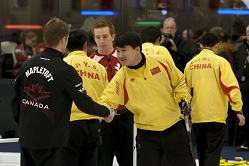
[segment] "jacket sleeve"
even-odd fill
[[[64,75],[64,79],[63,81],[64,87],[69,95],[75,103],[78,108],[82,111],[88,114],[93,115],[99,116],[101,117],[105,117],[109,116],[110,112],[109,109],[104,106],[100,105],[92,100],[92,98],[87,95],[86,91],[82,85],[82,79],[78,74],[74,68],[72,66],[68,65],[67,71]]]
[[[226,60],[222,60],[221,64],[220,62],[220,67],[219,71],[220,75],[219,74],[220,80],[220,85],[223,91],[227,96],[229,100],[231,106],[233,111],[238,111],[242,110],[242,100],[241,93],[240,91],[238,82],[234,74],[230,65]]]
[[[171,70],[171,76],[170,80],[173,90],[175,94],[175,97],[178,104],[182,98],[186,100],[188,102],[190,102],[191,98],[191,96],[188,91],[188,87],[187,87],[184,75],[175,65],[172,65],[172,63],[168,62]]]
[[[113,108],[117,109],[119,105],[125,105],[124,100],[124,90],[123,88],[124,80],[119,78],[118,73],[116,73],[116,74],[112,79],[103,92],[98,102],[98,103],[103,105],[112,107]]]
[[[22,72],[18,72],[16,79],[14,80],[14,84],[12,90],[11,104],[13,115],[14,120],[19,124],[20,111],[21,97],[21,80],[20,76],[21,77],[19,73],[20,73]],[[21,71],[21,67],[20,70],[18,71]]]

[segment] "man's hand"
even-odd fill
[[[104,118],[104,120],[108,123],[110,123],[113,119],[115,115],[115,112],[113,108],[110,107],[106,107],[110,110],[110,112],[109,116]]]
[[[243,126],[245,123],[245,118],[243,114],[236,114],[238,119],[239,119],[239,123],[238,124],[239,126]]]
[[[179,105],[179,106],[181,109],[181,113],[185,115],[183,116],[189,115],[191,111],[191,109],[189,105],[185,100],[186,99],[181,99],[181,100],[178,105]]]
[[[172,50],[176,52],[177,52],[177,48],[173,40],[174,39],[169,39],[170,43],[171,41],[172,46],[169,48]]]

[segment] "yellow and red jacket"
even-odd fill
[[[137,128],[147,130],[158,131],[162,131],[170,127],[179,121],[180,117],[180,112],[178,104],[182,98],[187,99],[185,100],[190,101],[191,97],[188,91],[185,81],[184,75],[177,69],[173,63],[169,61],[165,56],[157,55],[145,55],[146,60],[145,65],[138,69],[132,69],[124,66],[118,71],[104,91],[98,103],[115,108],[119,105],[125,105],[130,111],[134,113],[134,120],[136,124]]]
[[[64,61],[74,67],[78,73],[81,77],[82,78],[83,86],[86,90],[88,95],[95,101],[99,101],[98,100],[107,84],[108,84],[108,79],[106,71],[104,67],[100,64],[87,56],[87,54],[83,51],[74,51],[70,53],[64,59]],[[84,113],[78,109],[74,102],[73,102],[71,113],[70,121],[80,120],[97,119],[101,120],[102,118],[100,117],[91,115]]]
[[[191,115],[193,123],[210,122],[216,122],[225,123],[227,117],[228,105],[229,100],[232,110],[236,111],[240,111],[242,108],[242,104],[241,95],[238,83],[236,78],[234,74],[228,61],[221,57],[217,55],[211,50],[203,49],[200,53],[187,63],[184,74],[185,74],[187,85],[190,93],[193,87],[193,97],[191,103],[192,110]]]
[[[143,43],[142,46],[142,51],[144,54],[144,55],[148,56],[146,55],[151,55],[156,54],[165,56],[168,60],[169,61],[173,62],[174,63],[173,59],[172,58],[172,57],[167,49],[163,46],[155,45],[153,43],[145,42],[147,43]]]

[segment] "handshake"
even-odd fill
[[[107,107],[110,111],[110,112],[109,116],[104,118],[105,122],[110,123],[113,119],[116,113],[116,112],[113,108],[109,107]]]
[[[181,109],[181,113],[185,115],[183,116],[189,115],[191,111],[191,108],[187,102],[183,99],[181,99],[180,103],[179,101],[179,106]]]

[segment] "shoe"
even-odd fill
[[[235,150],[237,151],[248,151],[249,149],[249,147],[243,144],[244,145],[242,145]]]

